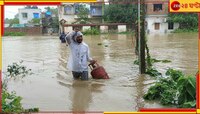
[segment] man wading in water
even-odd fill
[[[89,49],[88,45],[84,42],[83,41],[83,35],[76,27],[75,31],[74,31],[70,33],[66,36],[66,40],[69,46],[71,52],[70,53],[70,54],[67,67],[72,71],[73,77],[75,79],[88,80],[88,63],[86,62],[90,62],[91,64],[95,64],[93,63],[97,62],[90,57]]]

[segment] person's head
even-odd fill
[[[80,30],[78,29],[80,28],[76,27],[75,26],[74,31],[78,32]]]
[[[77,43],[80,43],[78,44],[82,43],[83,40],[82,35],[81,36],[77,36],[76,39]]]
[[[83,38],[83,34],[79,31],[78,31],[75,37],[75,41],[80,44],[81,42],[82,44]]]

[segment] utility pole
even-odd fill
[[[146,47],[145,38],[145,5],[144,0],[138,0],[138,32],[139,48],[139,66],[140,74],[144,74],[146,72],[145,59],[145,45]]]
[[[105,8],[105,0],[103,0],[102,7],[102,16],[104,16]],[[102,23],[104,23],[104,19],[102,17]]]

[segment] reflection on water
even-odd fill
[[[90,88],[89,83],[85,82],[82,81],[82,83],[80,82],[73,82],[72,87],[70,92],[71,92],[72,105],[72,109],[71,110],[76,112],[79,111],[83,111],[88,110],[89,104],[91,101],[91,92]]]
[[[15,90],[17,94],[23,97],[22,103],[25,108],[39,107],[41,111],[74,111],[78,112],[83,111],[135,111],[143,107],[164,107],[155,102],[150,102],[144,101],[142,97],[150,85],[154,83],[155,79],[145,75],[139,75],[138,66],[133,64],[133,61],[137,58],[134,52],[135,42],[132,37],[132,35],[108,34],[109,35],[84,36],[85,42],[89,45],[92,56],[94,58],[105,68],[110,77],[110,80],[97,80],[91,79],[88,81],[73,81],[71,72],[66,68],[68,60],[69,50],[65,44],[61,44],[58,37],[47,36],[27,37],[3,37],[3,70],[5,73],[6,65],[23,60],[25,65],[29,68],[31,68],[34,74],[22,79],[24,81],[14,80],[9,82],[9,90]],[[161,72],[164,73],[168,67],[181,70],[187,74],[195,74],[197,70],[198,53],[197,52],[197,34],[170,34],[166,35],[153,35],[147,36],[148,40],[148,43],[152,57],[158,59],[164,59],[171,60],[171,63],[155,63],[155,67]]]

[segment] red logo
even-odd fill
[[[177,1],[175,1],[171,3],[171,8],[176,11],[180,9],[180,3]]]

